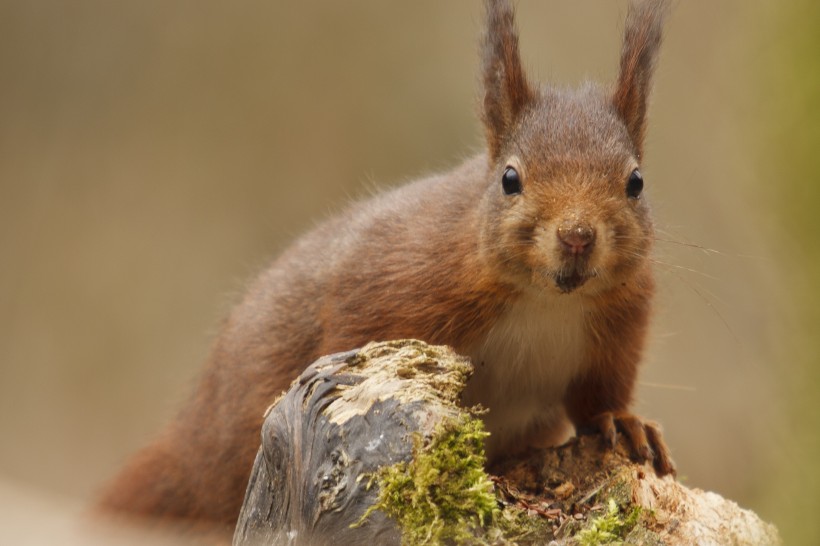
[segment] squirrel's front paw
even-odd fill
[[[676,474],[676,468],[669,451],[663,439],[660,426],[654,422],[645,420],[628,412],[605,412],[593,418],[587,427],[583,427],[584,432],[592,429],[602,434],[608,446],[614,449],[616,445],[618,431],[624,434],[630,446],[633,455],[642,462],[652,461],[657,474],[661,476]]]

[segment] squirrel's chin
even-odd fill
[[[593,293],[600,289],[600,283],[596,282],[597,272],[590,269],[574,270],[570,271],[565,271],[544,270],[534,273],[530,282],[537,286],[559,294],[570,294],[578,292]]]
[[[556,287],[563,293],[571,293],[586,283],[590,279],[590,275],[574,271],[567,275],[556,275],[554,278]]]

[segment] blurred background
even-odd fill
[[[142,1],[138,2],[0,0],[0,528],[13,529],[39,522],[15,540],[34,543],[48,521],[58,530],[80,512],[102,482],[169,420],[190,389],[220,321],[250,279],[298,235],[356,198],[427,173],[450,168],[482,148],[482,131],[477,119],[477,42],[483,14],[479,2],[426,0],[411,2]],[[820,373],[818,369],[820,189],[820,5],[811,1],[686,0],[675,5],[657,73],[644,172],[659,231],[656,255],[660,288],[655,323],[638,394],[638,412],[662,422],[684,482],[719,493],[779,524],[788,543],[820,543],[820,439]],[[564,84],[615,79],[626,2],[519,1],[522,54],[532,78]]]

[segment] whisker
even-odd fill
[[[682,275],[673,271],[674,274],[682,281],[685,286],[696,294],[715,314],[722,323],[737,345],[741,345],[739,339],[724,316],[712,302],[711,300],[704,295],[702,291],[697,288]],[[711,297],[715,297],[713,293]]]
[[[638,384],[646,387],[663,389],[670,390],[674,390],[690,392],[696,392],[697,390],[695,387],[684,385],[667,384],[650,382],[644,381],[639,381]]]
[[[706,278],[713,280],[719,281],[720,279],[716,277],[706,273],[699,271],[695,269],[680,265],[665,262],[652,258],[648,260],[654,264],[662,266],[681,270],[700,275]]]
[[[664,234],[670,238],[663,238],[655,236],[655,240],[659,242],[667,243],[700,250],[707,254],[713,254],[728,257],[749,259],[771,261],[771,259],[765,256],[750,254],[741,254],[722,251],[717,249],[711,248],[689,241],[682,241],[675,238],[673,233],[658,228],[656,232]]]
[[[684,247],[693,248],[700,250],[707,254],[730,255],[726,253],[715,249],[710,248],[694,243],[683,242],[670,239],[666,239],[655,237],[655,241],[661,242],[679,245]]]

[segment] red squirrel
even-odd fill
[[[374,340],[412,338],[449,346],[470,357],[476,369],[463,394],[465,405],[484,405],[488,456],[491,462],[531,446],[548,446],[564,439],[569,428],[598,430],[613,447],[618,430],[626,436],[637,459],[653,462],[658,474],[673,474],[675,469],[658,427],[632,414],[629,410],[645,340],[654,286],[649,256],[654,236],[641,170],[648,98],[668,0],[633,1],[627,15],[618,77],[614,86],[586,84],[575,90],[532,85],[521,64],[513,7],[509,0],[486,0],[486,29],[481,46],[483,81],[481,115],[486,133],[486,151],[445,173],[418,180],[356,204],[297,240],[256,280],[222,327],[193,396],[162,435],[132,459],[98,499],[97,510],[229,529],[235,524],[257,449],[264,410],[306,366],[322,355],[353,349]]]

